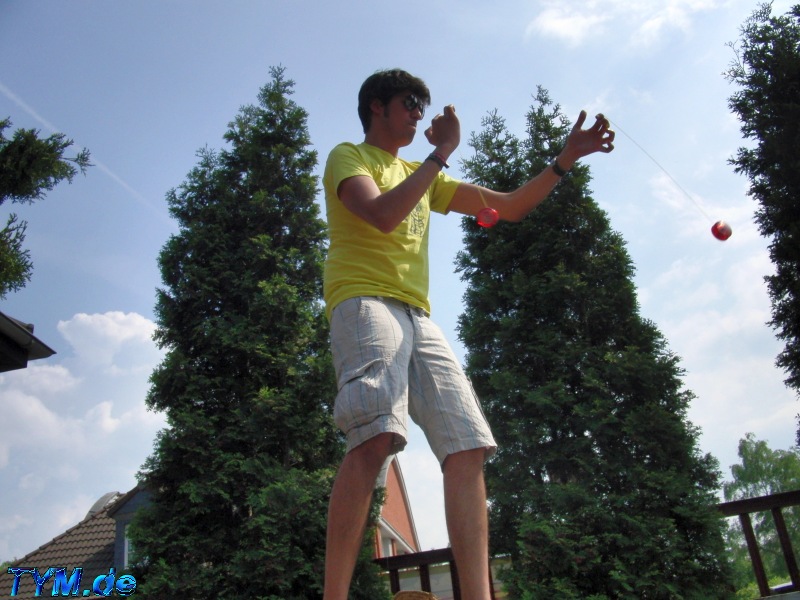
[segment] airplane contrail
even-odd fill
[[[171,221],[164,213],[152,204],[149,200],[130,185],[103,163],[92,158],[92,165],[96,167],[103,172],[119,185],[135,199],[157,214],[166,221]],[[43,117],[33,108],[0,81],[0,92],[38,122],[51,133],[62,133],[58,128]]]

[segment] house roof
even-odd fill
[[[34,326],[20,321],[0,312],[0,371],[7,371],[26,367],[28,361],[52,356],[56,352],[33,335]]]
[[[109,569],[114,566],[115,520],[109,516],[109,510],[124,496],[115,492],[103,496],[90,510],[82,521],[27,555],[12,562],[10,566],[29,569],[37,568],[41,576],[51,567],[63,567],[67,569],[66,576],[70,576],[76,567],[83,567],[81,589],[91,589],[92,581],[99,575],[109,574]],[[16,598],[23,600],[35,598],[35,586],[31,574],[20,575],[18,592]],[[0,594],[10,593],[15,576],[4,569],[0,573]],[[52,590],[52,578],[44,585],[43,590]],[[42,591],[46,596],[50,593]]]
[[[107,575],[114,565],[114,548],[117,522],[113,516],[130,509],[127,505],[144,490],[138,485],[124,494],[113,492],[106,494],[96,501],[82,521],[25,556],[12,562],[8,566],[27,569],[36,568],[41,576],[51,567],[66,569],[66,577],[70,577],[75,568],[82,567],[81,591],[91,589],[92,583],[98,575]],[[387,489],[387,501],[381,514],[381,525],[391,531],[394,537],[401,540],[408,551],[415,552],[419,550],[419,542],[403,477],[398,462],[394,460],[389,473]],[[15,597],[24,600],[35,598],[35,584],[31,574],[21,574],[19,581],[19,587]],[[0,594],[10,593],[15,577],[5,569],[0,570]],[[44,585],[41,592],[48,597],[53,586],[52,577]]]
[[[386,482],[387,497],[381,511],[380,525],[386,526],[395,538],[400,540],[406,547],[406,552],[419,552],[420,546],[409,498],[399,461],[395,458],[391,463]]]

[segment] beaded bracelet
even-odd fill
[[[446,161],[439,153],[433,152],[425,160],[431,160],[437,163],[440,168],[449,168],[449,164]]]

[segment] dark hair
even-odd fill
[[[365,134],[371,125],[371,110],[370,106],[373,100],[377,99],[385,105],[397,94],[406,91],[414,94],[426,105],[430,105],[430,93],[428,88],[422,80],[400,69],[390,69],[376,72],[365,80],[360,89],[358,97],[358,112]]]

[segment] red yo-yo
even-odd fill
[[[732,229],[726,222],[722,221],[718,221],[712,226],[711,231],[715,238],[721,241],[724,241],[731,237],[732,233]]]
[[[482,227],[493,227],[499,220],[499,216],[498,212],[494,209],[490,207],[485,207],[478,212],[477,217],[477,223]]]

